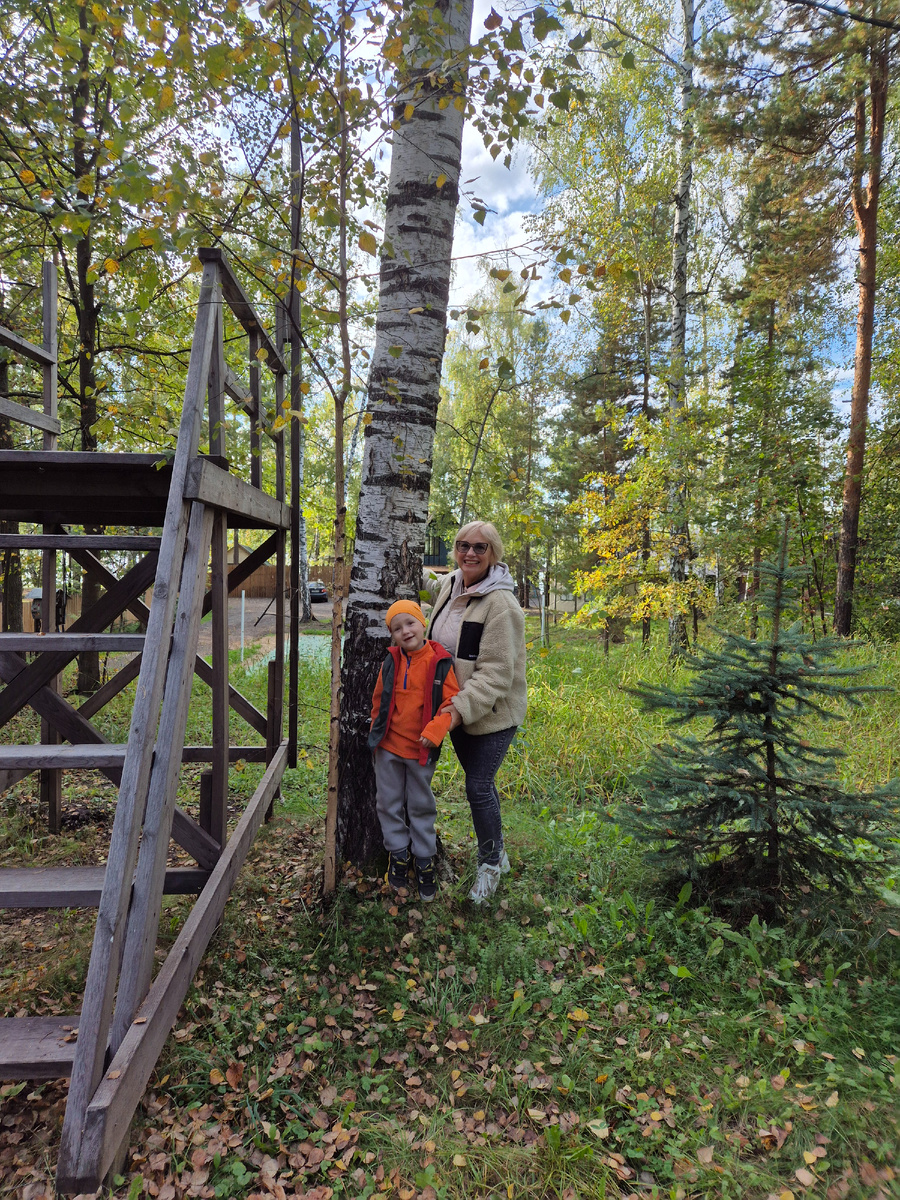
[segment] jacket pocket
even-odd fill
[[[465,661],[474,661],[478,658],[484,627],[483,623],[479,622],[463,621],[461,628],[456,655],[457,659]]]

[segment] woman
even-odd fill
[[[463,526],[456,536],[453,553],[458,568],[444,579],[434,604],[427,635],[453,653],[460,690],[451,703],[451,740],[466,777],[466,789],[478,845],[478,872],[469,898],[480,904],[496,893],[501,873],[510,869],[503,842],[499,795],[494,780],[518,727],[525,718],[527,702],[525,667],[524,616],[514,594],[513,578],[502,560],[503,544],[493,523],[476,521]]]

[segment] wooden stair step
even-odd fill
[[[79,1015],[66,1016],[18,1017],[0,1019],[0,1080],[36,1080],[62,1078],[70,1075],[76,1047],[74,1032],[78,1029]]]
[[[125,760],[126,744],[100,743],[83,743],[74,745],[22,745],[0,746],[0,769],[31,770],[42,768],[75,769],[121,768]]]
[[[0,652],[9,651],[18,653],[31,652],[79,652],[83,651],[114,652],[140,652],[144,646],[145,638],[143,634],[105,633],[0,633]]]
[[[0,908],[95,908],[99,903],[106,871],[105,865],[51,868],[0,868]],[[197,867],[168,868],[165,874],[164,894],[196,894],[201,891],[210,873]]]

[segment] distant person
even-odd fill
[[[409,869],[414,868],[420,901],[433,902],[437,891],[435,872],[436,840],[436,804],[431,784],[442,742],[450,728],[451,714],[441,710],[459,690],[451,656],[445,648],[425,639],[426,619],[418,603],[400,599],[387,610],[386,621],[393,643],[381,667],[373,696],[371,726],[367,745],[374,750],[377,811],[388,856],[387,882],[396,893],[409,887]]]
[[[460,528],[452,552],[458,569],[445,577],[435,599],[427,635],[453,655],[460,690],[450,703],[452,744],[465,773],[465,784],[478,846],[478,869],[470,897],[477,905],[489,899],[497,890],[501,874],[511,869],[504,847],[500,803],[495,777],[527,709],[526,662],[523,613],[515,597],[513,578],[502,560],[503,546],[496,527],[488,522],[474,521]]]

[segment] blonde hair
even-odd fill
[[[491,565],[502,561],[503,555],[503,544],[497,528],[490,522],[476,520],[468,523],[459,529],[454,539],[452,554],[454,561],[458,562],[455,546],[458,540],[465,540],[472,541],[478,530],[481,538],[488,544],[491,556]]]

